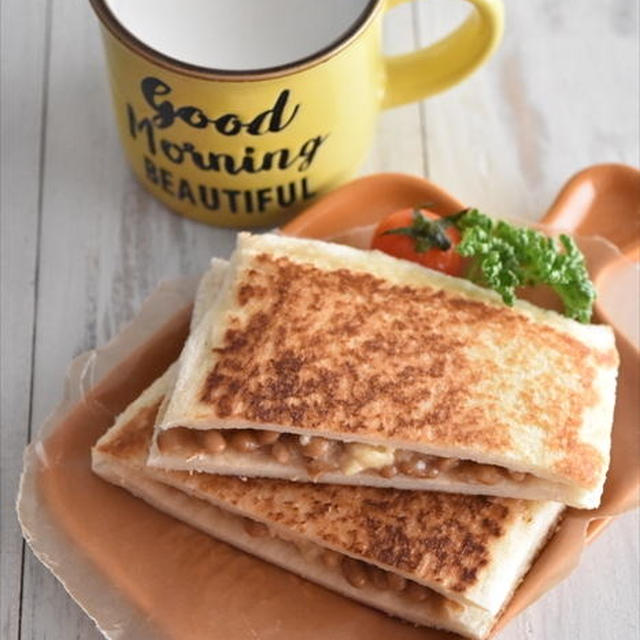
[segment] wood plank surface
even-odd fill
[[[2,350],[1,491],[1,640],[37,640],[97,639],[101,635],[53,577],[26,551],[23,573],[22,543],[12,510],[22,450],[31,426],[36,429],[60,396],[63,372],[72,356],[107,340],[128,320],[160,279],[201,272],[211,255],[228,256],[235,232],[206,227],[175,217],[142,190],[125,166],[112,117],[98,27],[86,0],[4,0],[1,6],[2,120],[2,273]],[[599,3],[538,1],[508,3],[506,42],[490,64],[462,85],[439,97],[385,112],[380,119],[377,136],[362,172],[397,171],[427,175],[464,200],[499,215],[513,214],[534,219],[544,211],[565,179],[584,165],[608,161],[638,164],[638,39],[636,3],[614,0]],[[505,640],[634,640],[639,637],[638,513],[618,519],[587,552],[577,572],[523,614],[500,636]],[[440,35],[466,12],[463,2],[432,0],[398,6],[385,20],[385,48],[391,53],[409,50]]]
[[[35,297],[37,290],[37,269],[38,229],[40,216],[42,137],[44,112],[48,22],[47,0],[24,3],[19,0],[4,0],[0,6],[0,168],[0,483],[0,637],[4,640],[18,640],[20,632],[20,604],[24,547],[13,508],[22,464],[22,452],[28,440]]]
[[[382,112],[378,122],[376,134],[370,153],[361,170],[362,175],[378,172],[400,172],[419,175],[427,175],[426,158],[426,149],[423,132],[423,105],[419,103],[412,103]],[[418,47],[418,40],[416,4],[406,3],[395,8],[386,15],[384,25],[384,48],[387,55],[396,55]]]
[[[496,55],[478,73],[453,89],[426,101],[427,151],[430,178],[457,195],[463,201],[497,215],[536,219],[545,212],[563,183],[577,171],[589,165],[610,162],[638,165],[640,79],[637,3],[613,0],[594,3],[577,0],[507,2],[505,38]],[[422,45],[443,32],[467,11],[463,3],[447,0],[431,0],[417,3]]]

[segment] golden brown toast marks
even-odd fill
[[[266,479],[250,479],[243,481],[233,477],[184,473],[183,480],[233,507],[342,551],[419,578],[439,583],[447,589],[462,593],[477,581],[479,571],[491,561],[491,544],[501,537],[510,519],[527,508],[527,502],[496,498],[333,485],[313,485]]]
[[[463,593],[477,581],[479,571],[491,561],[491,547],[504,533],[513,518],[526,516],[529,502],[518,500],[426,492],[333,485],[315,485],[268,479],[245,479],[210,474],[168,471],[164,473],[180,479],[183,486],[208,495],[217,502],[333,548],[416,577],[441,584],[445,589]],[[121,425],[113,435],[98,445],[98,450],[123,460],[135,460],[142,464],[152,436],[155,418],[160,402],[139,410],[129,421]]]
[[[137,460],[144,461],[153,433],[154,424],[163,398],[151,405],[140,408],[132,418],[124,424],[120,425],[116,432],[109,434],[95,445],[98,450],[123,460]]]
[[[215,351],[215,360],[199,399],[210,406],[216,417],[332,431],[337,435],[352,434],[457,447],[474,447],[495,452],[510,450],[512,425],[532,425],[541,430],[547,447],[560,454],[556,470],[584,486],[596,483],[603,464],[601,452],[587,444],[580,444],[578,434],[584,412],[599,400],[593,384],[597,365],[616,365],[616,353],[601,353],[550,326],[533,322],[519,311],[425,286],[393,285],[373,275],[344,269],[328,270],[261,253],[234,286],[239,312],[232,315],[222,343]]]

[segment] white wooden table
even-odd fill
[[[1,0],[1,168],[1,330],[1,640],[99,638],[91,622],[23,544],[13,510],[23,448],[59,397],[66,365],[77,353],[107,341],[132,314],[160,279],[202,271],[211,255],[228,255],[235,233],[202,226],[173,216],[140,188],[124,163],[112,118],[98,28],[86,0]],[[566,178],[583,166],[603,162],[638,164],[638,4],[629,0],[508,1],[507,35],[498,55],[467,83],[442,96],[383,114],[377,139],[363,172],[391,170],[427,175],[464,200],[499,215],[509,214],[534,219],[542,214]],[[580,567],[570,578],[519,617],[501,636],[505,640],[633,640],[640,637],[638,513],[621,517],[587,551]],[[399,52],[431,40],[460,15],[456,2],[434,1],[398,7],[387,19],[388,51]]]

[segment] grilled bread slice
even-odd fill
[[[553,531],[564,506],[557,503],[337,485],[294,483],[280,480],[239,478],[152,468],[145,464],[157,412],[173,382],[170,369],[120,415],[113,427],[98,442],[92,452],[92,469],[106,480],[124,488],[159,509],[226,542],[346,596],[415,623],[452,631],[479,640],[487,635],[544,542]]]
[[[521,300],[508,308],[495,292],[384,254],[322,242],[277,236],[240,234],[224,288],[183,350],[176,384],[160,416],[148,463],[153,466],[227,474],[492,495],[531,499],[550,499],[586,509],[598,506],[607,472],[618,360],[612,329],[603,325],[584,325]]]

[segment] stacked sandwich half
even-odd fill
[[[317,241],[241,233],[230,263],[214,259],[198,290],[189,338],[178,361],[122,413],[93,449],[93,471],[168,513],[220,539],[336,591],[411,622],[450,630],[471,638],[484,638],[557,524],[565,505],[588,509],[598,505],[607,472],[617,364],[613,335],[609,327],[581,324],[521,301],[507,308],[497,295],[469,283],[385,255]]]

